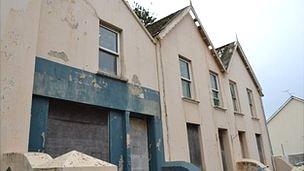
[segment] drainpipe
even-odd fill
[[[276,171],[276,169],[273,157],[273,151],[271,141],[269,135],[269,133],[266,120],[264,109],[263,102],[261,96],[260,97],[260,101],[262,108],[264,122],[266,129],[268,141],[270,147],[271,157],[271,161],[273,169]]]
[[[163,105],[163,110],[160,117],[163,122],[162,117],[164,112],[165,125],[166,133],[166,138],[167,142],[166,142],[168,149],[168,157],[170,162],[171,160],[171,151],[169,137],[169,130],[168,123],[167,110],[166,99],[165,84],[164,73],[164,69],[162,57],[161,46],[161,39],[157,36],[156,38],[157,42],[155,47],[156,57],[157,58],[156,62],[157,66],[158,82],[159,91],[162,92],[161,105],[162,107]]]

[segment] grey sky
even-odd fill
[[[226,44],[235,40],[235,32],[241,44],[262,86],[265,97],[263,98],[266,117],[271,116],[290,95],[284,91],[289,89],[292,94],[304,98],[304,0],[193,0],[193,5],[210,37],[216,47]],[[153,12],[157,18],[163,17],[179,9],[189,5],[189,0],[135,0]]]

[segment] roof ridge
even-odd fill
[[[183,11],[190,6],[187,6],[174,12],[162,18],[161,18],[153,23],[146,26],[147,30],[150,32],[153,37],[157,35],[159,33],[170,23]]]
[[[218,49],[222,48],[231,44],[234,44],[238,41],[233,41],[229,43],[227,43],[216,48],[217,49]]]

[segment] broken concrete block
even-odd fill
[[[95,171],[117,171],[117,166],[95,158],[77,151],[72,151],[68,153],[67,153],[56,158],[40,166],[40,167],[45,169],[50,168],[54,168],[59,169],[63,171],[78,171],[79,169],[83,171],[88,171],[86,170]]]
[[[117,166],[95,158],[79,152],[75,151],[71,151],[54,159],[47,154],[43,153],[12,153],[4,154],[3,159],[3,163],[2,170],[7,171],[117,171]]]
[[[1,169],[5,171],[9,170],[14,171],[31,171],[35,168],[39,168],[39,166],[52,160],[54,160],[48,154],[42,153],[8,153],[3,155],[3,165]]]

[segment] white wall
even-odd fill
[[[298,154],[304,153],[304,101],[293,99],[267,124],[272,145],[274,156],[283,156],[283,153],[281,145],[284,147],[285,155]]]

